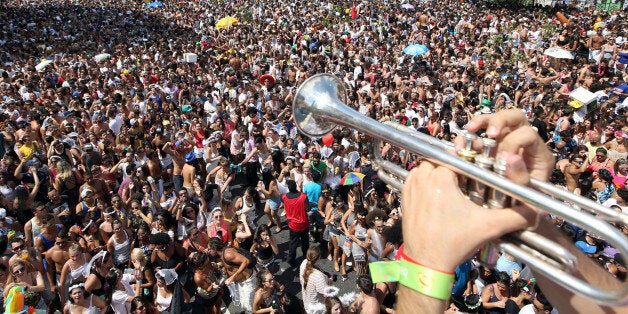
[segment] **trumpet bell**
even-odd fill
[[[346,103],[346,90],[340,80],[327,74],[318,74],[311,77],[298,88],[293,103],[293,113],[296,123],[297,128],[303,133],[311,137],[321,137],[329,133],[335,129],[337,125],[328,118],[325,111],[320,110],[322,102],[330,105],[339,102]]]

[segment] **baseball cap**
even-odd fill
[[[81,198],[83,198],[87,197],[89,193],[93,193],[94,192],[90,189],[87,188],[85,189],[81,192]]]
[[[32,159],[30,160],[25,164],[29,167],[32,166],[36,166],[40,164],[40,162],[36,159]]]
[[[194,162],[192,161],[196,160],[196,155],[193,151],[188,153],[185,156],[185,162]]]

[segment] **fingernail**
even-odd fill
[[[496,137],[498,134],[497,128],[495,126],[491,126],[487,129],[486,134],[490,137]]]

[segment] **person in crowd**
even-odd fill
[[[70,245],[67,231],[63,230],[55,237],[54,245],[45,251],[44,257],[47,264],[47,269],[46,274],[50,284],[51,289],[54,293],[58,293],[63,287],[63,282],[60,281],[63,267],[69,259],[69,249]]]
[[[141,297],[147,300],[152,300],[153,294],[153,289],[155,281],[154,278],[154,273],[153,269],[149,266],[148,262],[148,258],[145,252],[140,248],[134,248],[131,252],[131,263],[134,277],[135,285],[141,287],[140,294]]]
[[[253,237],[249,225],[246,221],[246,215],[240,215],[241,219],[237,221],[237,228],[235,234],[234,241],[233,239],[234,246],[242,248],[249,251],[253,244]]]
[[[267,270],[262,270],[257,273],[257,288],[253,303],[253,313],[275,313],[279,314],[284,313],[282,294],[285,288],[281,283],[277,282],[275,278],[271,272]]]
[[[131,247],[132,237],[128,233],[124,227],[123,223],[119,220],[115,220],[112,222],[113,234],[107,243],[107,251],[113,256],[114,260],[114,266],[119,269],[122,270],[126,269],[129,265],[130,258],[131,252]]]
[[[133,299],[141,295],[141,291],[142,289],[140,284],[135,284],[133,288],[130,283],[130,282],[135,279],[133,275],[124,273],[120,269],[114,268],[109,270],[106,279],[108,284],[111,288],[104,301],[112,308],[115,314],[122,314],[129,313]]]
[[[256,261],[252,254],[239,248],[225,246],[219,238],[211,238],[209,244],[209,256],[220,257],[221,264],[224,268],[225,276],[224,285],[228,287],[234,302],[247,311],[252,311],[256,280],[255,275],[255,267]]]
[[[93,256],[85,270],[84,275],[86,278],[83,288],[83,290],[99,297],[104,297],[109,290],[106,280],[106,276],[108,272],[113,266],[113,257],[105,250],[104,250]],[[72,292],[69,290],[70,298],[72,298]]]
[[[256,217],[256,211],[257,205],[255,201],[254,196],[258,193],[254,187],[248,187],[245,191],[243,196],[236,201],[234,205],[235,213],[238,216],[245,214],[247,218],[247,222],[248,222],[251,229],[255,229],[256,225],[255,223]]]
[[[296,182],[292,180],[288,180],[286,183],[290,192],[282,195],[286,216],[288,223],[288,227],[290,231],[290,240],[288,258],[288,262],[292,267],[296,267],[296,251],[298,246],[301,246],[302,255],[306,257],[309,246],[308,236],[309,226],[309,222],[307,214],[308,202],[306,194],[298,191]]]
[[[370,314],[380,313],[380,306],[375,295],[374,289],[374,285],[371,279],[368,275],[359,275],[357,279],[357,283],[358,289],[360,293],[356,300],[351,304],[350,309],[351,312],[360,313],[372,313]],[[386,308],[384,312],[388,313],[390,310]]]
[[[3,291],[3,296],[6,301],[7,295],[10,289],[15,286],[22,286],[25,290],[25,304],[28,303],[28,305],[38,309],[46,309],[42,295],[45,290],[44,278],[42,273],[36,270],[28,270],[26,262],[18,260],[10,264],[7,270],[11,274],[7,276],[6,284]]]
[[[195,299],[194,303],[199,306],[197,313],[209,313],[216,314],[220,313],[220,309],[222,304],[222,300],[223,290],[217,276],[220,272],[211,261],[206,253],[202,252],[197,252],[192,254],[190,262],[194,272],[194,282],[196,285]]]
[[[497,282],[486,287],[485,288],[482,293],[482,304],[486,313],[504,313],[507,301],[510,297],[510,289],[511,279],[509,275],[505,272],[500,272],[496,274]]]
[[[275,259],[279,253],[279,249],[276,242],[275,238],[272,234],[269,227],[261,224],[256,230],[253,244],[250,249],[251,253],[253,253],[257,259],[257,270],[265,269],[274,274],[278,271],[278,263]]]
[[[131,308],[129,313],[134,314],[152,314],[157,313],[153,305],[142,298],[140,297],[135,297],[131,303]]]
[[[338,297],[326,297],[325,300],[325,314],[346,314],[348,313],[348,309],[344,307],[342,303]]]
[[[63,266],[61,273],[59,282],[63,284],[63,288],[58,290],[62,304],[67,300],[67,292],[64,287],[69,287],[69,284],[73,282],[84,282],[86,278],[84,275],[85,269],[88,265],[88,263],[91,258],[89,254],[84,252],[82,247],[75,242],[68,247],[69,259]]]
[[[346,202],[338,195],[333,197],[333,201],[327,205],[325,216],[325,224],[328,229],[329,238],[328,245],[329,259],[333,260],[334,264],[334,269],[336,272],[340,272],[343,277],[347,275],[346,266],[346,256],[343,252],[341,247],[342,243],[340,242],[341,236],[344,234],[341,228],[341,220],[347,209]]]
[[[216,237],[221,239],[225,245],[231,243],[232,241],[231,223],[225,220],[223,212],[220,207],[216,207],[210,212],[210,216],[212,220],[208,223],[207,228],[208,236],[211,238]],[[246,213],[241,213],[242,216],[248,217]]]
[[[63,314],[80,313],[96,313],[102,311],[106,308],[105,302],[101,299],[86,291],[83,283],[79,283],[71,285],[68,289],[69,293],[69,299],[65,305],[63,309]]]
[[[278,187],[278,183],[276,179],[273,175],[272,170],[262,171],[262,179],[257,187],[266,200],[264,211],[268,218],[275,226],[274,233],[279,233],[281,230],[281,222],[277,213],[278,210],[281,204],[281,197]]]
[[[368,226],[366,220],[367,211],[364,208],[356,212],[356,219],[348,228],[348,232],[347,236],[352,240],[351,254],[356,265],[356,271],[359,275],[366,274],[367,269],[368,251],[372,243],[371,239],[367,237]]]
[[[317,246],[313,246],[307,249],[306,258],[301,264],[299,270],[299,276],[302,289],[303,299],[304,304],[306,307],[306,313],[308,307],[311,307],[318,302],[319,304],[324,302],[324,292],[331,282],[331,278],[330,278],[318,268],[317,264],[322,256],[320,250]]]
[[[182,313],[184,308],[184,303],[188,303],[190,298],[185,289],[182,289],[178,277],[177,272],[173,269],[164,268],[157,271],[155,275],[156,281],[156,287],[154,291],[155,296],[154,297],[156,308],[162,313]]]

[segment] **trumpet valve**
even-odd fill
[[[489,195],[488,200],[488,207],[496,209],[504,208],[510,206],[511,198],[507,195],[497,189],[489,188],[488,195]],[[493,166],[493,171],[502,176],[506,176],[506,160],[499,157]]]
[[[471,201],[478,205],[483,206],[487,200],[487,196],[488,186],[478,181],[474,180],[469,180],[468,186],[467,188],[468,192],[468,196]],[[490,154],[492,149],[496,144],[495,140],[486,138],[483,138],[482,141],[484,145],[484,149],[483,153],[475,156],[474,160],[477,165],[487,170],[492,170],[494,162],[494,158],[492,158]]]
[[[461,134],[465,141],[465,148],[458,151],[458,155],[462,158],[470,162],[474,161],[477,154],[472,148],[473,141],[474,141],[477,136],[474,134],[465,131],[461,133]]]

